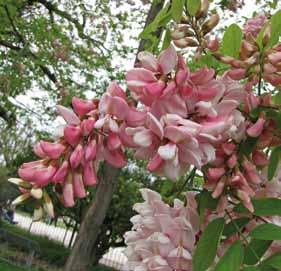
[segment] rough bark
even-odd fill
[[[63,271],[89,271],[94,260],[92,255],[95,255],[95,247],[100,228],[103,222],[110,204],[113,194],[118,184],[118,177],[121,170],[112,167],[106,163],[102,178],[99,184],[94,198],[83,220],[78,233],[76,241]],[[145,23],[145,27],[152,22],[158,13],[163,7],[165,0],[157,0],[157,4],[152,4]],[[146,40],[141,40],[139,45],[138,52],[142,51],[145,47]],[[161,30],[156,34],[161,35]]]
[[[103,222],[113,194],[118,183],[118,178],[120,170],[112,167],[107,164],[106,163],[104,173],[99,184],[94,198],[86,214],[80,227],[76,241],[74,246],[68,259],[65,267],[65,271],[85,271],[89,270],[92,264],[92,257],[95,242],[99,233],[99,229]]]

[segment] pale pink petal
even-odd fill
[[[167,74],[169,73],[176,67],[177,63],[177,53],[173,45],[170,45],[167,49],[162,52],[159,57],[159,63],[161,70],[163,74]]]
[[[133,135],[133,140],[135,143],[136,144],[143,147],[147,147],[151,145],[152,143],[152,135],[150,131],[146,129],[142,129],[144,130],[138,132]]]
[[[165,145],[159,147],[158,152],[158,153],[162,159],[166,160],[170,160],[174,158],[176,154],[177,148],[177,146],[176,145],[172,143],[169,143]]]
[[[142,89],[143,87],[149,83],[156,82],[157,80],[157,79],[152,72],[143,68],[135,68],[127,72],[126,77],[127,84],[129,89],[133,91]]]
[[[115,96],[116,97],[111,97],[109,104],[108,113],[116,117],[121,120],[124,120],[126,117],[129,111],[129,107],[126,101],[123,99],[119,97]]]
[[[158,67],[159,67],[157,60],[154,56],[154,55],[149,52],[145,51],[138,53],[138,55],[137,57],[140,62],[142,67],[151,71],[156,72],[158,71]]]
[[[154,133],[161,139],[163,138],[164,134],[163,126],[161,124],[155,116],[149,112],[147,114],[146,124],[148,128],[149,129]]]
[[[71,110],[63,106],[59,105],[56,106],[57,112],[58,114],[62,116],[67,123],[71,125],[78,125],[80,124],[80,120],[78,116]]]

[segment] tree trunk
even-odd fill
[[[104,170],[104,174],[102,176],[92,203],[91,204],[86,214],[80,227],[76,241],[70,255],[68,259],[65,267],[65,271],[87,271],[91,267],[92,261],[91,254],[92,256],[95,242],[99,233],[99,229],[103,222],[113,194],[116,187],[118,183],[118,178],[120,170],[112,167],[106,164]]]
[[[82,222],[73,248],[65,266],[64,271],[89,271],[92,265],[94,252],[99,230],[103,222],[114,192],[118,184],[118,177],[121,170],[114,168],[107,164],[105,164],[104,173],[99,184],[93,200]],[[152,22],[158,13],[163,7],[165,0],[157,1],[156,5],[154,0],[149,11],[145,24],[145,27]],[[142,51],[145,47],[146,40],[141,40],[139,45],[138,52]],[[156,34],[161,35],[161,30]]]

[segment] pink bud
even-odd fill
[[[107,148],[111,151],[115,150],[121,147],[121,142],[119,138],[118,134],[111,132],[110,132],[108,137],[107,140]]]
[[[83,180],[85,185],[88,186],[94,185],[98,182],[95,169],[93,165],[93,162],[88,162],[84,164],[83,173]]]
[[[246,70],[244,69],[239,68],[241,69],[234,69],[227,72],[227,74],[231,79],[236,80],[240,80],[246,77]]]
[[[256,168],[249,160],[245,158],[243,162],[242,163],[244,169],[249,172],[250,171],[255,171],[256,169]]]
[[[164,161],[158,153],[149,161],[149,163],[147,165],[147,170],[151,171],[152,172],[156,171],[162,167]]]
[[[86,119],[82,121],[81,126],[82,132],[84,136],[86,136],[90,134],[93,130],[94,129],[95,121],[93,118],[88,118],[90,119]]]
[[[207,172],[207,178],[211,180],[214,180],[215,181],[221,178],[225,173],[225,169],[223,168],[209,168]]]
[[[35,161],[27,163],[22,164],[18,171],[18,175],[21,176],[19,177],[25,181],[29,181],[30,182],[34,181],[34,174],[37,169],[43,166],[42,161],[38,160],[40,161]]]
[[[229,168],[234,168],[237,164],[237,156],[238,155],[234,154],[227,160],[227,164]]]
[[[40,142],[36,143],[33,147],[33,150],[36,155],[41,158],[45,158],[46,156],[46,155],[41,146]]]
[[[67,207],[73,207],[75,205],[74,198],[74,194],[72,180],[72,176],[73,175],[69,174],[65,183],[63,187],[63,198],[64,206]]]
[[[235,149],[236,148],[235,144],[230,142],[231,143],[224,143],[222,144],[222,148],[223,152],[227,155],[231,155]]]
[[[113,81],[108,87],[106,91],[107,92],[112,96],[117,96],[125,100],[126,99],[126,95],[124,91],[119,85],[116,81]]]
[[[82,174],[77,172],[74,172],[73,179],[73,183],[74,193],[75,197],[80,198],[84,198],[86,197],[86,193],[83,181]]]
[[[247,174],[247,181],[248,179],[251,183],[255,184],[259,184],[261,183],[261,179],[257,173],[256,171],[247,171],[246,176]]]
[[[67,125],[64,129],[64,135],[65,139],[70,145],[75,146],[76,146],[82,137],[82,135],[80,127],[78,127]]]
[[[254,151],[252,155],[252,159],[255,165],[258,166],[266,166],[270,163],[269,162],[266,155],[261,151],[255,150]]]
[[[65,178],[67,175],[69,168],[69,166],[68,161],[65,160],[60,166],[59,168],[53,177],[52,180],[55,183],[60,183],[64,182]]]
[[[90,112],[90,111],[94,109],[94,105],[93,102],[80,99],[76,97],[73,97],[72,100],[72,105],[74,109],[75,113],[76,113],[81,116],[83,116]]]
[[[96,140],[91,140],[86,146],[84,151],[85,153],[85,161],[88,162],[92,160],[96,157],[97,149],[97,147]]]
[[[217,184],[215,189],[212,194],[213,199],[214,198],[218,198],[223,192],[225,184],[225,178],[221,178],[221,179]]]
[[[80,163],[81,163],[84,153],[83,148],[81,144],[79,144],[79,146],[78,144],[72,153],[70,157],[70,163],[72,169],[73,167],[73,169],[77,168]]]
[[[45,141],[40,141],[40,145],[42,149],[47,156],[52,159],[58,159],[61,155],[65,149],[65,148],[66,147],[59,143],[52,143]]]
[[[33,180],[36,184],[37,186],[42,187],[46,186],[47,185],[51,182],[52,178],[56,172],[57,170],[57,168],[51,165],[47,166],[49,167],[45,167],[39,168],[34,171]]]
[[[219,41],[217,37],[216,38],[208,42],[210,43],[207,44],[207,48],[211,51],[214,52],[218,50],[219,48]]]
[[[277,64],[280,63],[281,59],[281,52],[277,52],[275,53],[269,54],[268,57],[269,61],[273,64]]]
[[[264,127],[265,121],[263,118],[259,118],[258,121],[249,128],[247,130],[247,134],[252,137],[258,137],[262,132]]]

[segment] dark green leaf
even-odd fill
[[[245,251],[244,260],[244,264],[251,265],[256,264],[264,254],[272,243],[272,241],[264,240],[258,240],[252,239],[248,246],[246,247]]]
[[[215,210],[218,204],[218,199],[214,199],[211,194],[213,194],[209,191],[205,190],[204,189],[201,193],[196,196],[196,198],[198,205],[198,209],[200,216],[200,218],[201,222],[204,217],[204,214],[206,209],[213,210]]]
[[[171,6],[172,12],[172,17],[176,22],[180,22],[182,16],[184,4],[184,0],[173,0],[172,3],[172,8]]]
[[[262,224],[258,226],[253,230],[251,231],[250,236],[255,239],[264,240],[281,240],[281,227],[278,226],[274,224],[268,223],[266,224]]]
[[[273,216],[278,215],[276,216],[281,216],[281,199],[273,198],[264,198],[260,199],[253,199],[252,201],[254,208],[254,215],[261,216]],[[235,207],[235,211],[241,213],[249,213],[249,211],[244,207],[242,203],[241,203]]]
[[[243,271],[262,271],[256,267],[248,266],[250,267],[247,267],[243,268]]]
[[[272,31],[271,36],[269,41],[268,46],[271,47],[277,43],[281,34],[281,11],[279,11],[272,16],[270,22],[271,20]]]
[[[216,256],[217,248],[219,244],[221,236],[224,226],[224,219],[222,218],[218,218],[209,223],[199,240],[193,257],[192,266],[193,266],[192,270],[195,271],[203,271],[205,270],[212,264],[215,257]]]
[[[187,0],[187,5],[188,13],[192,16],[194,16],[197,12],[200,7],[201,3],[200,0]]]
[[[243,261],[244,252],[244,248],[241,241],[239,240],[238,240],[228,249],[218,263],[214,270],[215,271],[223,271],[227,270],[228,271],[239,271],[240,269],[240,267]]]
[[[226,224],[224,228],[223,235],[224,236],[227,238],[234,234],[238,232],[238,228],[240,230],[247,225],[250,220],[249,218],[240,218],[233,220]]]
[[[231,24],[227,29],[224,34],[220,50],[223,54],[234,57],[237,57],[240,50],[240,47],[242,39],[242,31],[238,25],[234,24]]]
[[[162,51],[169,47],[169,46],[171,42],[171,34],[169,29],[167,29],[165,35],[163,42],[162,49]]]
[[[281,252],[279,252],[275,254],[266,259],[261,263],[259,267],[260,267],[261,271],[265,271],[269,270],[268,267],[276,268],[277,270],[281,270]]]
[[[149,38],[149,34],[156,31],[157,29],[163,21],[171,19],[170,18],[171,14],[169,11],[170,5],[168,4],[161,10],[155,18],[153,22],[151,23],[141,32],[140,37],[141,38],[145,38],[145,39]]]
[[[270,158],[268,169],[268,179],[271,180],[274,176],[277,169],[277,168],[281,154],[281,146],[274,148],[271,153]]]

